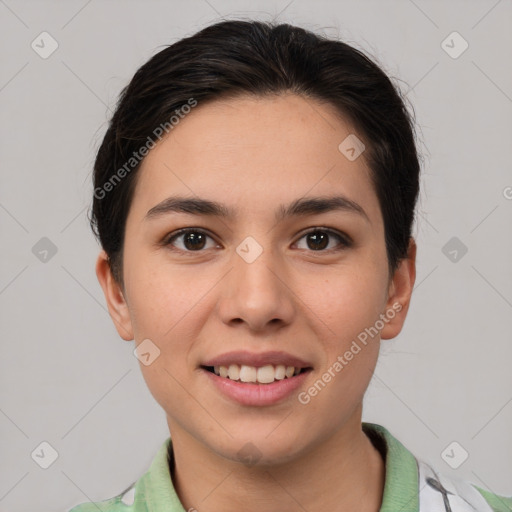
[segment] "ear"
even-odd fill
[[[388,297],[384,314],[388,320],[381,332],[381,339],[390,339],[396,337],[402,329],[406,318],[415,281],[416,275],[416,245],[415,240],[411,237],[409,241],[407,257],[400,261],[399,265],[391,279],[389,284]]]
[[[96,275],[104,293],[110,315],[115,325],[117,332],[124,340],[129,341],[134,340],[132,325],[127,304],[120,286],[115,280],[112,274],[106,251],[102,250],[98,257],[96,265]]]

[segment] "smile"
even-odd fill
[[[242,383],[248,383],[269,384],[280,380],[289,379],[299,374],[308,370],[308,368],[303,368],[291,366],[279,365],[267,365],[259,367],[235,364],[231,364],[228,366],[209,366],[204,368],[218,376]]]
[[[259,367],[231,364],[227,366],[201,366],[201,373],[215,390],[226,399],[244,406],[254,406],[259,407],[276,405],[286,400],[290,400],[305,386],[305,381],[313,369],[312,367],[302,368],[280,365],[267,365]],[[238,377],[235,381],[234,377]]]

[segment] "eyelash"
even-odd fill
[[[309,250],[309,252],[316,253],[328,253],[337,252],[351,247],[352,241],[348,236],[338,232],[329,228],[318,227],[314,227],[303,233],[302,234],[296,243],[311,233],[316,233],[318,232],[325,233],[338,239],[340,245],[336,248],[313,250]],[[162,245],[171,248],[171,250],[190,254],[204,252],[204,249],[195,250],[186,250],[172,247],[172,243],[181,236],[191,233],[199,233],[213,239],[212,235],[200,228],[184,228],[172,233],[163,240]]]

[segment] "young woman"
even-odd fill
[[[229,20],[212,26],[163,50],[143,65],[123,92],[96,159],[91,224],[103,247],[95,269],[118,333],[124,340],[134,340],[146,384],[166,413],[170,436],[162,445],[147,473],[120,495],[102,503],[78,505],[73,511],[231,512],[328,511],[391,512],[512,511],[512,499],[495,495],[466,482],[448,479],[412,455],[388,430],[378,424],[362,423],[362,401],[378,358],[380,341],[397,336],[405,321],[415,280],[416,246],[411,234],[419,183],[419,166],[413,122],[400,95],[384,72],[365,55],[343,42],[329,40],[294,26]]]

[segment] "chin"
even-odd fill
[[[296,458],[304,448],[305,438],[304,433],[288,431],[284,427],[280,433],[275,420],[271,425],[267,424],[260,426],[254,425],[250,428],[241,428],[235,432],[229,430],[233,437],[229,437],[221,446],[211,446],[213,450],[225,458],[248,466],[259,467],[274,466],[286,463]]]

